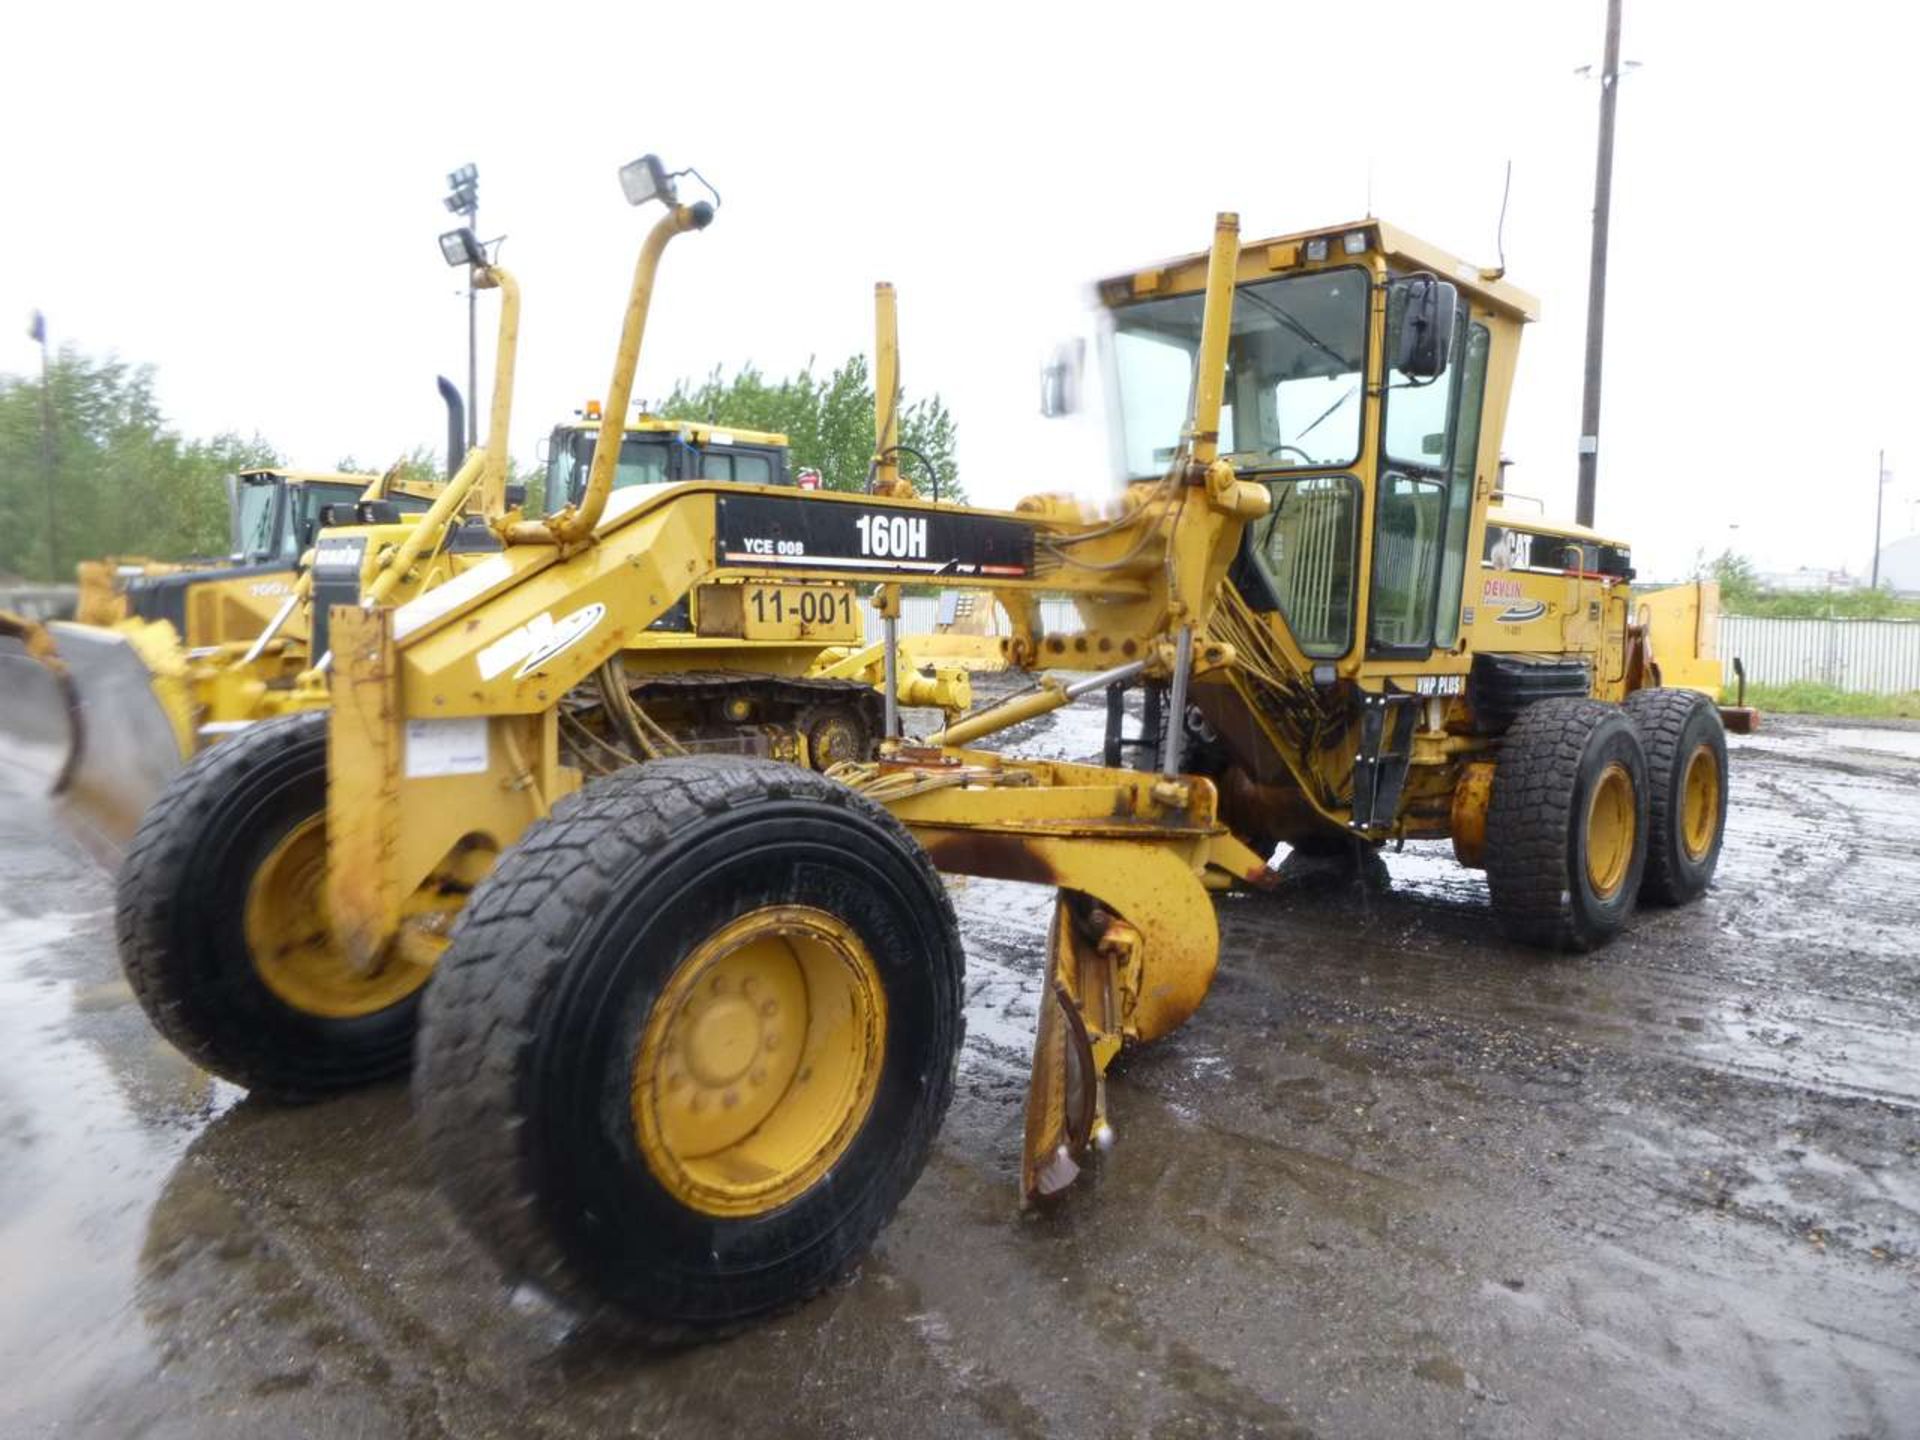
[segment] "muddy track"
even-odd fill
[[[0,1435],[731,1436],[774,1415],[789,1435],[1906,1435],[1920,1404],[1920,908],[1910,893],[1920,835],[1920,732],[1780,722],[1734,748],[1734,817],[1718,885],[1698,906],[1641,914],[1622,941],[1589,958],[1541,957],[1493,937],[1482,877],[1454,869],[1444,845],[1386,855],[1383,885],[1307,883],[1219,902],[1224,954],[1214,994],[1187,1028],[1121,1062],[1110,1095],[1119,1141],[1060,1207],[1023,1216],[1013,1203],[1024,1083],[1050,896],[1036,888],[967,879],[950,885],[967,942],[967,1041],[953,1110],[927,1173],[854,1282],[775,1324],[706,1350],[652,1358],[499,1285],[430,1186],[403,1092],[392,1087],[297,1111],[241,1103],[159,1047],[115,976],[101,883],[56,846],[28,806],[0,810],[0,857],[13,881],[0,904],[0,1361]],[[1029,750],[1082,759],[1099,747],[1098,707],[1079,707],[1028,727]]]

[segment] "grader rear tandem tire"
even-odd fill
[[[919,1176],[951,1097],[961,1036],[962,953],[951,903],[926,854],[892,815],[843,786],[800,768],[744,758],[664,759],[591,782],[506,851],[463,915],[425,1003],[413,1089],[431,1164],[456,1210],[511,1276],[662,1345],[707,1338],[786,1309],[848,1273]]]
[[[1487,874],[1495,915],[1510,937],[1531,944],[1572,951],[1589,951],[1615,936],[1631,914],[1647,860],[1648,792],[1647,759],[1633,725],[1620,707],[1588,698],[1539,700],[1522,711],[1505,736],[1499,753],[1487,818]]]
[[[1728,765],[1725,733],[1715,704],[1703,693],[1672,688],[1649,688],[1631,693],[1624,704],[1648,754],[1650,793],[1648,858],[1639,898],[1673,906],[1692,901],[1707,889],[1717,865],[1723,840],[1728,800]]]

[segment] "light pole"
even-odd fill
[[[450,173],[447,178],[451,193],[443,199],[447,210],[464,218],[477,235],[477,165],[467,164]],[[467,399],[467,442],[470,448],[477,444],[477,294],[470,276],[468,289],[469,353]]]
[[[1892,478],[1886,467],[1884,448],[1878,454],[1875,528],[1870,589],[1878,591],[1879,564],[1881,547],[1882,519],[1885,491]]]
[[[1577,522],[1590,527],[1594,522],[1599,430],[1607,252],[1608,248],[1615,108],[1620,65],[1621,0],[1609,0],[1601,84],[1601,97],[1592,234],[1584,389],[1578,463]]]
[[[43,313],[35,309],[30,320],[29,335],[40,347],[42,383],[41,388],[41,451],[48,524],[47,548],[50,582],[58,582],[56,480],[54,471],[53,426],[54,419],[50,383],[50,368],[46,321]]]

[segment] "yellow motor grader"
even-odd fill
[[[1128,485],[1104,502],[1042,492],[1006,511],[936,506],[897,490],[891,290],[879,292],[876,484],[865,496],[697,480],[614,489],[618,439],[603,429],[580,500],[542,519],[506,519],[485,565],[397,605],[376,585],[331,610],[330,708],[265,722],[195,758],[148,813],[121,873],[117,932],[127,975],[157,1027],[202,1065],[267,1096],[314,1098],[411,1069],[421,1129],[446,1194],[506,1271],[580,1307],[610,1306],[655,1337],[699,1337],[768,1315],[828,1285],[858,1259],[920,1173],[952,1093],[962,1030],[962,949],[940,871],[1054,887],[1021,1171],[1027,1197],[1057,1195],[1110,1133],[1105,1075],[1119,1051],[1172,1032],[1201,1004],[1217,966],[1212,890],[1267,883],[1269,849],[1450,836],[1464,864],[1486,866],[1495,915],[1523,941],[1585,950],[1617,932],[1637,902],[1691,899],[1714,873],[1727,798],[1726,748],[1714,706],[1698,693],[1655,687],[1624,564],[1488,595],[1478,565],[1527,295],[1377,220],[1246,244],[1222,214],[1208,251],[1110,279],[1101,288]],[[815,771],[744,755],[662,755],[634,639],[684,604],[694,639],[839,617],[847,586],[876,585],[882,616],[897,615],[900,586],[934,580],[990,592],[1007,614],[1006,660],[1037,675],[1028,691],[909,741],[889,693],[880,758]],[[1076,698],[1133,686],[1153,700],[1134,768],[1021,760],[971,743]],[[629,200],[667,205],[642,248],[606,406],[624,414],[656,265],[668,241],[711,220],[650,157],[621,172]],[[1070,599],[1080,627],[1048,631],[1041,597]]]

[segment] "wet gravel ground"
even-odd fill
[[[1433,845],[1386,856],[1386,884],[1306,878],[1277,895],[1222,899],[1223,955],[1214,995],[1185,1030],[1123,1062],[1111,1087],[1118,1144],[1055,1212],[1022,1216],[1014,1201],[1021,1103],[1048,893],[998,882],[953,881],[969,949],[968,1034],[959,1095],[928,1171],[854,1282],[775,1324],[688,1354],[648,1357],[501,1287],[431,1190],[399,1087],[312,1108],[275,1111],[201,1076],[155,1039],[116,973],[107,882],[58,842],[37,804],[0,797],[0,1436],[201,1436],[1048,1435],[1912,1436],[1920,1433],[1920,822],[1920,731],[1770,719],[1762,735],[1734,742],[1734,810],[1717,888],[1696,907],[1642,914],[1624,940],[1592,958],[1548,957],[1504,945],[1491,928],[1483,882]],[[1073,757],[1098,749],[1100,715],[1078,708],[1028,728],[1024,750]]]

